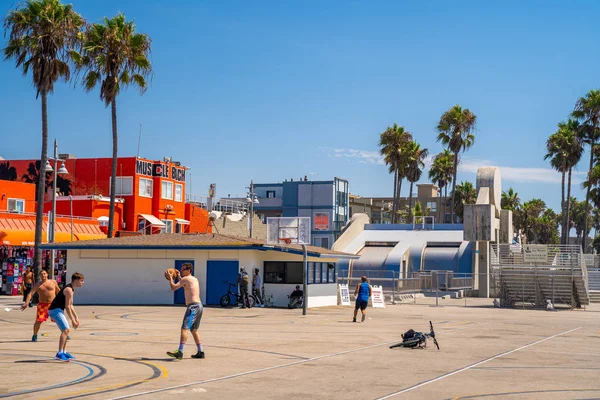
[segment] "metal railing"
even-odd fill
[[[576,245],[541,245],[533,244],[529,245],[509,244],[490,244],[490,264],[492,267],[499,266],[537,266],[577,268],[581,268],[583,260],[581,247]]]
[[[11,216],[23,216],[34,217],[35,219],[36,213],[25,212],[21,213],[14,212],[8,211],[0,211],[0,214],[7,214]],[[97,221],[97,219],[92,217],[78,216],[72,216],[73,220],[92,221]],[[59,218],[67,218],[71,219],[71,215],[65,215],[57,214],[56,217]],[[44,215],[43,213],[43,218],[48,218],[49,213],[45,213]],[[7,218],[9,217],[4,217]]]
[[[213,198],[212,210],[227,213],[246,213],[248,210],[248,202],[244,201],[224,198],[217,199]],[[199,195],[186,195],[186,202],[191,204],[195,204],[204,209],[208,209],[209,200],[209,196]]]

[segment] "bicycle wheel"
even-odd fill
[[[227,295],[223,295],[220,300],[220,305],[223,307],[228,307],[230,304],[230,298],[229,294],[225,294]]]
[[[256,302],[256,300],[254,296],[249,296],[249,305],[250,307],[254,307]]]

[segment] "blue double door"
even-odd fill
[[[220,304],[220,298],[227,293],[228,285],[223,282],[225,281],[230,282],[235,284],[237,280],[237,276],[239,271],[239,261],[235,260],[209,260],[207,263],[206,288],[206,305],[216,305]],[[237,294],[238,288],[236,284],[232,289]]]

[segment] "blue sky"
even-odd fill
[[[546,139],[570,113],[578,97],[599,86],[600,38],[600,2],[586,1],[354,1],[318,0],[276,1],[176,1],[140,0],[95,2],[74,0],[75,9],[92,22],[121,11],[136,22],[139,31],[151,35],[154,74],[150,88],[143,97],[132,87],[117,100],[121,156],[134,156],[137,151],[139,124],[143,125],[140,156],[157,159],[170,155],[192,169],[193,193],[206,194],[209,183],[217,183],[217,196],[242,195],[251,178],[258,182],[275,182],[307,175],[314,180],[328,180],[336,176],[349,179],[351,192],[364,196],[392,195],[392,179],[377,153],[378,134],[394,122],[404,126],[434,155],[443,149],[436,141],[435,125],[442,113],[456,103],[471,109],[479,118],[475,146],[465,154],[458,180],[474,180],[478,165],[500,165],[505,190],[512,186],[524,201],[539,196],[557,211],[560,203],[560,175],[552,171],[543,159]],[[109,157],[111,153],[110,111],[101,103],[97,92],[87,94],[72,84],[59,84],[49,100],[49,137],[59,139],[59,151],[83,157]],[[40,104],[30,83],[32,77],[23,77],[12,62],[0,62],[1,156],[7,159],[39,158],[41,130]],[[574,178],[574,195],[582,197],[579,185],[589,159],[587,152]],[[13,0],[0,0],[0,11],[5,14],[14,4]]]

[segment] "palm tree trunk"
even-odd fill
[[[113,238],[114,220],[116,192],[116,175],[117,167],[118,145],[117,120],[116,97],[111,102],[112,126],[113,151],[112,158],[112,170],[111,179],[110,200],[109,219],[108,234],[108,238]]]
[[[588,227],[589,205],[589,197],[590,193],[591,185],[588,185],[586,193],[586,199],[584,221],[583,232],[582,237],[582,250],[585,254],[586,250],[586,245],[588,233]],[[590,164],[588,172],[588,181],[590,181],[591,176],[593,168],[595,140],[592,139],[591,143],[590,152]]]
[[[444,204],[443,219],[443,223],[447,223],[445,221],[445,217],[446,211],[445,213],[446,208],[447,198],[448,197],[447,192],[448,188],[448,184],[446,184],[444,188],[445,192],[444,197]]]
[[[398,177],[397,194],[397,203],[396,218],[397,223],[398,221],[398,213],[400,210],[400,202],[401,190],[403,178],[399,173]]]
[[[561,186],[561,212],[563,217],[562,220],[563,220],[561,236],[561,244],[566,244],[565,241],[565,226],[566,226],[564,222],[565,220],[565,172],[563,169],[562,173]]]
[[[565,212],[565,220],[566,224],[563,226],[567,227],[565,229],[565,243],[563,244],[569,244],[570,228],[570,204],[571,184],[572,168],[569,168],[568,176],[567,193]]]
[[[392,224],[395,223],[395,219],[397,204],[397,200],[396,196],[397,192],[397,188],[398,178],[397,180],[398,175],[398,171],[396,167],[394,167],[394,180],[393,199],[392,222]]]
[[[41,91],[42,117],[42,146],[40,168],[36,190],[36,217],[34,249],[34,274],[36,282],[40,280],[40,273],[43,266],[42,251],[40,247],[42,243],[43,236],[43,216],[46,181],[45,183],[46,176],[45,169],[48,157],[47,153],[48,143],[48,125],[47,102],[47,91]],[[54,269],[54,266],[49,267]]]
[[[454,153],[454,162],[453,181],[452,190],[451,211],[451,219],[450,223],[454,223],[455,205],[455,199],[457,171],[458,163],[458,153]]]
[[[408,219],[408,223],[411,223],[412,219],[412,197],[413,183],[414,182],[410,181],[409,198],[409,206]]]

